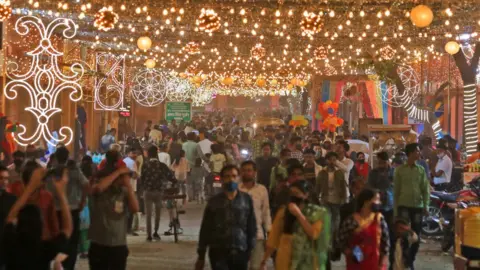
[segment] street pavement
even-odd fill
[[[146,234],[141,231],[139,236],[135,237],[131,236],[128,237],[128,245],[130,252],[127,269],[132,270],[190,270],[194,269],[194,265],[197,257],[196,252],[199,228],[203,211],[203,205],[198,205],[194,202],[186,206],[186,214],[179,217],[185,233],[179,237],[180,239],[179,243],[174,243],[173,236],[162,236],[161,241],[150,243],[146,242]],[[440,249],[440,244],[432,240],[427,240],[427,243],[422,243],[420,252],[417,257],[416,269],[427,270],[453,270],[452,255],[443,254]],[[160,230],[162,233],[168,229],[168,214],[163,208]],[[77,265],[79,270],[88,270],[88,264],[86,259],[79,259]],[[337,270],[346,269],[344,261],[333,264],[333,270]],[[145,226],[144,218],[142,218],[141,225],[142,230]],[[207,261],[205,269],[210,269]],[[274,269],[270,264],[269,269]]]

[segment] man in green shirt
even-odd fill
[[[415,162],[420,158],[420,150],[417,143],[413,143],[406,146],[407,163],[396,168],[394,175],[394,206],[395,216],[411,221],[411,227],[419,237],[421,232],[422,220],[424,214],[428,215],[428,209],[430,193],[430,185],[424,168]],[[412,245],[410,252],[410,259],[411,264],[409,268],[414,269],[414,261],[419,248],[419,242],[417,242]]]
[[[280,162],[274,167],[272,169],[270,176],[270,182],[269,189],[272,193],[273,192],[278,182],[285,180],[288,176],[287,168],[287,164],[286,163],[290,156],[291,151],[286,148],[281,150],[279,160],[280,158]]]

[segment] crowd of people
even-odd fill
[[[0,269],[75,269],[77,257],[87,259],[91,270],[126,270],[128,254],[127,235],[138,236],[140,212],[146,217],[146,241],[161,241],[161,234],[171,235],[173,227],[182,232],[173,207],[178,204],[180,209],[188,203],[206,204],[200,230],[196,269],[203,269],[207,252],[212,269],[264,269],[271,258],[276,269],[330,269],[332,261],[345,257],[348,269],[414,269],[415,256],[418,251],[422,217],[427,214],[431,184],[440,187],[450,181],[452,166],[448,144],[441,141],[434,151],[426,138],[419,144],[410,144],[392,160],[386,152],[376,153],[377,164],[373,168],[366,160],[366,153],[352,153],[348,141],[340,136],[334,138],[306,127],[277,126],[256,127],[248,120],[225,116],[212,115],[206,117],[196,116],[191,123],[162,122],[158,126],[148,122],[142,137],[129,136],[125,148],[115,142],[115,130],[111,130],[101,139],[102,158],[97,160],[86,154],[79,163],[75,162],[66,147],[59,145],[46,164],[37,159],[33,145],[26,152],[16,151],[10,167],[0,167],[1,222]],[[168,211],[171,226],[163,234],[160,230],[160,216],[163,205]],[[185,197],[179,202],[165,198],[165,192],[174,186]],[[400,246],[402,257],[394,256]],[[220,187],[214,187],[218,176]]]

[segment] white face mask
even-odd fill
[[[445,153],[440,153],[436,156],[439,158],[443,158],[445,155]]]

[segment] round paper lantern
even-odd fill
[[[247,79],[246,78],[244,82],[246,83],[244,84],[251,85],[252,84],[252,80],[248,78]]]
[[[229,77],[227,77],[222,80],[222,84],[229,86],[233,84],[233,78]]]
[[[202,82],[202,78],[198,76],[194,76],[193,78],[193,82],[196,84],[200,84]]]
[[[139,49],[143,50],[147,50],[151,48],[152,42],[150,38],[146,36],[141,36],[137,41],[137,45]]]
[[[260,87],[264,87],[266,84],[266,83],[265,79],[261,78],[258,78],[256,81],[256,85]]]
[[[288,84],[287,87],[288,90],[292,90],[294,86],[292,85],[294,84]]]
[[[293,86],[298,86],[300,83],[302,81],[296,78],[292,78],[294,79],[291,79],[290,84],[295,85]]]
[[[460,45],[455,41],[451,41],[447,43],[446,43],[445,47],[445,51],[451,55],[453,55],[459,52],[460,48]]]
[[[270,81],[270,83],[272,86],[276,86],[278,83],[278,81],[274,79]]]
[[[185,78],[188,76],[184,73],[180,73],[179,76],[181,78]]]
[[[145,66],[148,68],[154,68],[156,64],[155,60],[151,59],[147,59],[145,62]]]
[[[432,10],[428,6],[424,5],[418,5],[411,10],[410,14],[410,18],[412,22],[416,27],[423,28],[428,26],[432,23],[434,15],[433,14]]]

